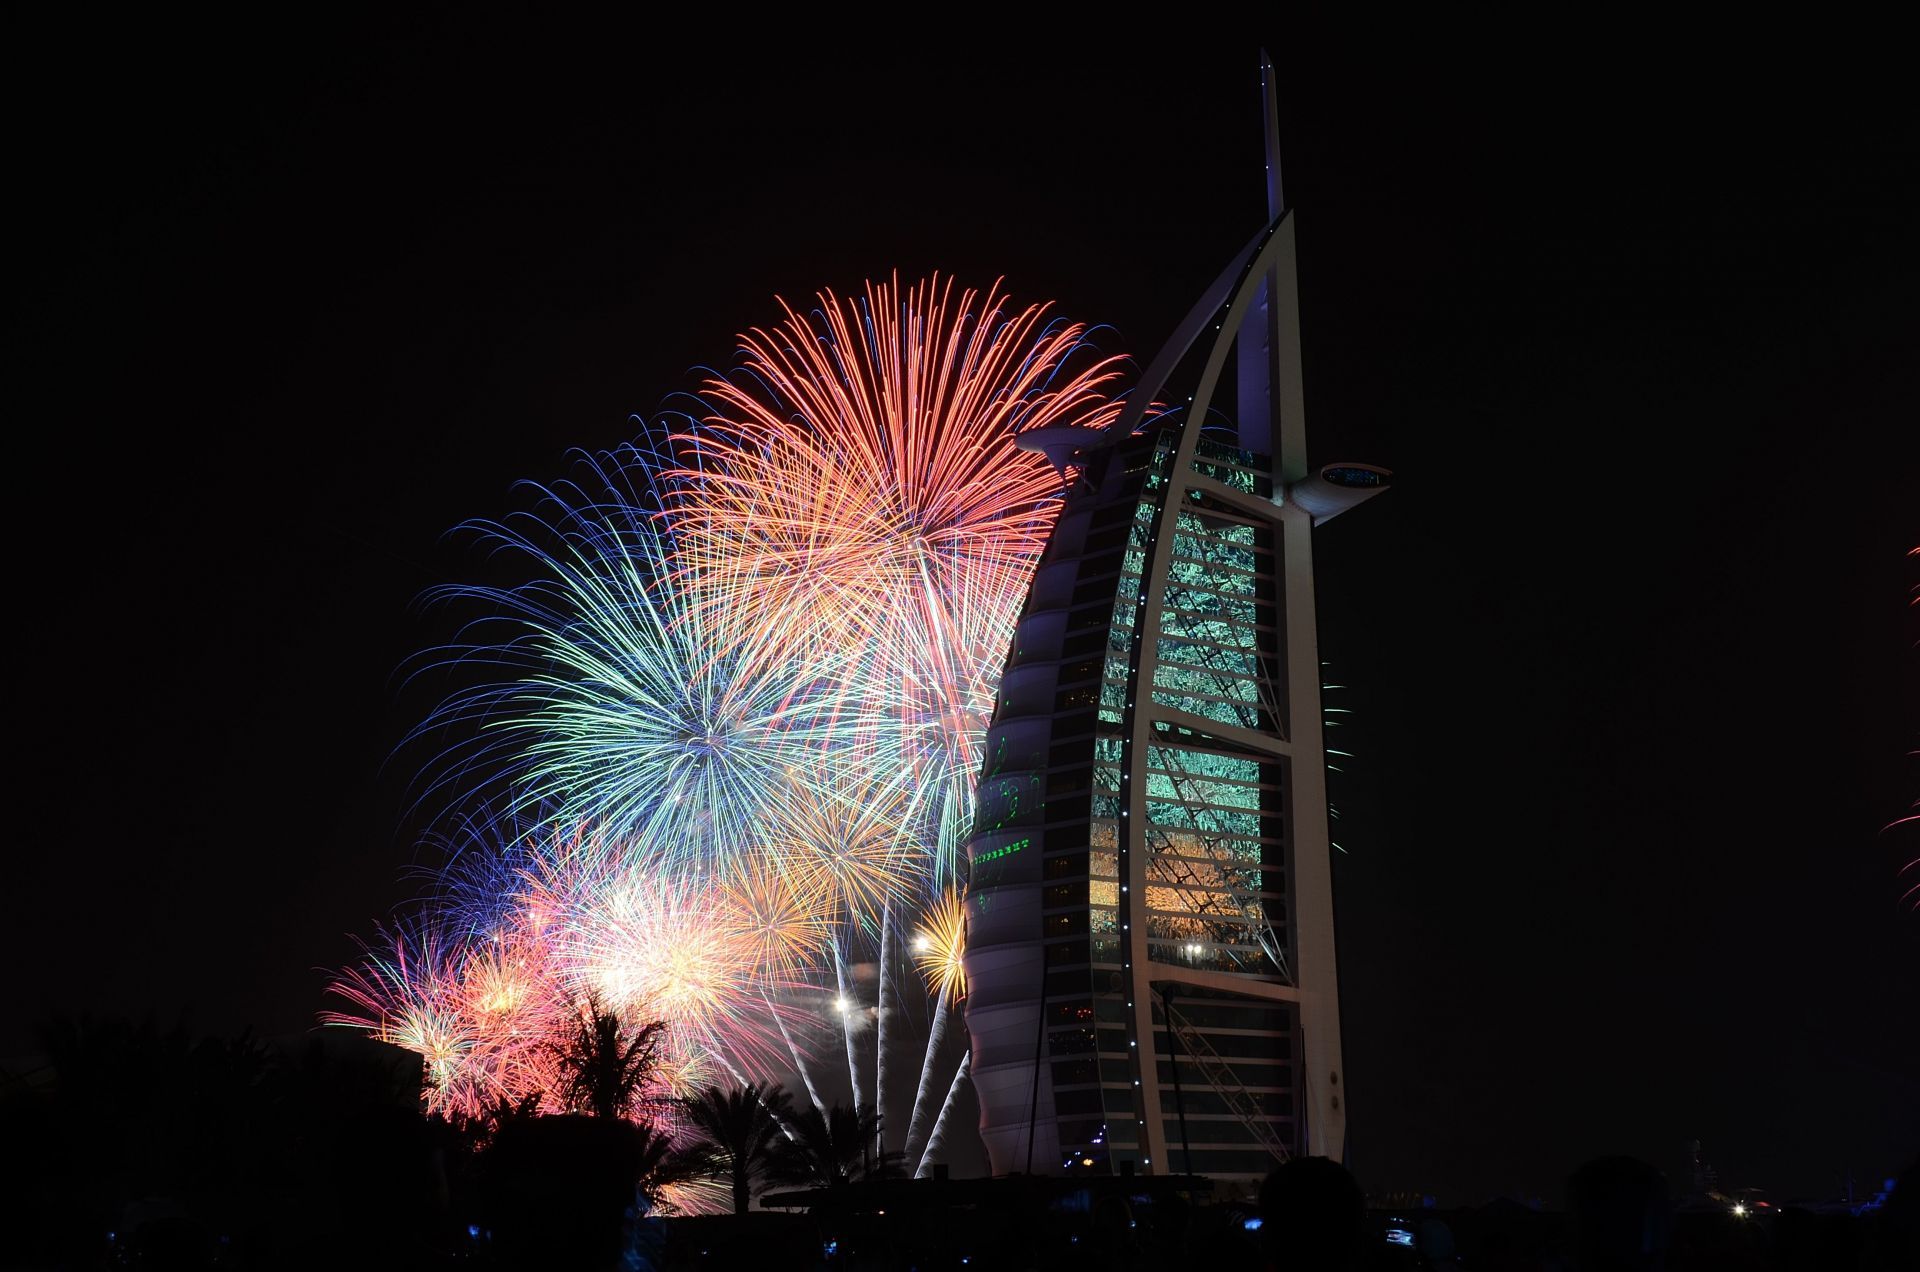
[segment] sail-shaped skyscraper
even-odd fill
[[[1293,216],[1282,198],[1271,65],[1263,63],[1269,221],[1203,295],[1147,370],[1123,417],[1109,430],[1042,429],[1020,439],[1052,456],[1070,487],[1014,636],[989,732],[969,855],[967,1016],[984,1136],[995,1173],[1085,1171],[1261,1176],[1291,1153],[1343,1155],[1344,1113],[1311,529],[1386,487],[1387,471],[1367,464],[1306,465]]]

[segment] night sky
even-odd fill
[[[1912,107],[1866,72],[1828,83],[1786,46],[1762,53],[1674,35],[1658,55],[1595,34],[1512,60],[1513,32],[1276,26],[1203,41],[976,32],[924,47],[747,35],[745,11],[700,39],[645,25],[531,29],[464,18],[16,30],[12,186],[18,458],[11,468],[15,805],[29,814],[8,855],[0,1058],[32,1052],[34,1020],[52,1006],[286,1035],[312,1026],[327,968],[422,885],[405,732],[432,703],[395,673],[447,629],[418,595],[486,568],[451,526],[516,507],[515,480],[561,476],[568,448],[615,446],[788,297],[938,268],[1101,324],[1143,362],[1262,218],[1256,62],[1263,43],[1279,62],[1287,191],[1298,212],[1309,432],[1316,460],[1367,459],[1396,469],[1396,489],[1317,537],[1322,653],[1346,691],[1337,880],[1353,1167],[1369,1188],[1547,1196],[1588,1155],[1631,1151],[1673,1172],[1696,1136],[1726,1182],[1807,1196],[1893,1172],[1920,1141],[1920,925],[1899,926],[1877,827],[1901,810],[1916,707],[1902,553],[1920,539],[1920,399]]]

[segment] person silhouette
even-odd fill
[[[1262,1253],[1269,1272],[1354,1272],[1361,1267],[1365,1251],[1366,1227],[1365,1198],[1356,1180],[1344,1167],[1325,1157],[1292,1158],[1267,1175],[1260,1192]]]

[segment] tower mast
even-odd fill
[[[1345,1113],[1312,545],[1313,528],[1385,488],[1391,474],[1368,464],[1308,466],[1293,213],[1283,203],[1273,67],[1263,57],[1261,82],[1269,220],[1194,305],[1150,365],[1117,422],[1102,433],[1043,428],[1019,441],[1081,471],[1058,518],[1014,639],[989,735],[970,853],[968,1018],[984,1136],[996,1170],[1088,1168],[1258,1178],[1291,1151],[1344,1157]]]

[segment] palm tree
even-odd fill
[[[859,1179],[889,1175],[902,1156],[896,1151],[875,1156],[874,1147],[879,1131],[879,1117],[872,1109],[850,1110],[836,1103],[825,1115],[811,1106],[790,1122],[791,1137],[776,1142],[771,1174],[783,1182],[831,1187]]]
[[[705,1164],[700,1155],[677,1148],[668,1134],[647,1123],[630,1124],[634,1139],[637,1172],[637,1187],[650,1203],[658,1203],[662,1191],[672,1186],[688,1182],[702,1176]]]
[[[482,1148],[508,1126],[529,1121],[540,1116],[544,1093],[533,1091],[515,1100],[504,1094],[497,1094],[492,1104],[485,1106],[476,1114],[466,1115],[456,1112],[448,1120],[455,1134],[472,1149]]]
[[[561,1067],[561,1091],[556,1094],[565,1108],[609,1119],[627,1118],[647,1101],[657,1065],[657,1048],[666,1024],[658,1020],[630,1031],[615,1011],[608,1010],[596,997],[589,997],[565,1042],[548,1045]]]
[[[778,1085],[749,1084],[731,1089],[710,1086],[679,1103],[688,1124],[701,1141],[694,1150],[713,1176],[730,1179],[736,1215],[747,1213],[755,1180],[771,1177],[786,1125],[793,1117],[790,1098]]]

